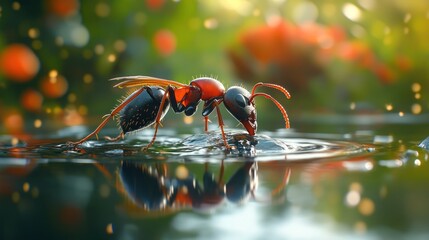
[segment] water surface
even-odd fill
[[[35,236],[42,238],[99,239],[164,239],[177,238],[234,239],[238,238],[259,239],[269,236],[276,239],[317,238],[321,236],[333,239],[356,238],[392,238],[423,239],[429,236],[429,225],[428,154],[424,143],[418,146],[425,138],[422,132],[410,135],[410,131],[397,131],[397,126],[389,126],[387,131],[349,129],[343,133],[312,133],[289,130],[262,132],[252,137],[239,130],[227,130],[227,139],[233,149],[225,150],[219,131],[181,135],[170,129],[162,129],[153,147],[145,152],[141,151],[151,138],[151,129],[117,142],[109,142],[102,139],[89,141],[77,147],[70,146],[67,142],[87,133],[87,129],[78,127],[69,128],[47,135],[38,135],[23,137],[0,136],[0,236],[4,239],[29,238]]]

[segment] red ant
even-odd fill
[[[155,131],[152,139],[144,149],[146,150],[153,145],[157,135],[158,128],[170,105],[175,113],[184,112],[188,117],[194,114],[200,101],[205,101],[202,112],[205,122],[205,131],[208,131],[208,115],[216,108],[219,126],[226,149],[231,149],[227,142],[224,130],[224,123],[220,112],[219,105],[223,102],[229,112],[243,125],[250,135],[255,135],[257,127],[255,103],[253,98],[260,96],[270,99],[280,110],[285,120],[286,128],[289,128],[289,119],[286,111],[280,103],[271,96],[265,93],[255,93],[256,89],[261,86],[273,88],[278,90],[285,94],[288,99],[291,97],[289,93],[286,89],[279,85],[267,83],[258,83],[253,86],[251,93],[242,87],[234,86],[226,90],[222,83],[213,78],[205,77],[197,78],[191,81],[189,85],[184,84],[174,81],[152,77],[142,76],[129,76],[111,79],[115,81],[123,81],[113,86],[118,88],[129,87],[141,87],[126,98],[115,108],[108,114],[103,117],[104,119],[98,127],[91,133],[79,141],[71,144],[76,145],[88,140],[91,137],[98,134],[102,128],[106,125],[109,120],[119,114],[118,121],[122,131],[116,138],[105,137],[109,140],[115,141],[124,137],[126,133],[140,130],[155,123]]]

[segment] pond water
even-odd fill
[[[0,136],[0,239],[27,239],[36,236],[41,239],[185,239],[193,238],[210,239],[318,239],[322,238],[337,239],[426,239],[429,235],[429,176],[427,128],[426,123],[396,123],[359,126],[348,124],[303,122],[294,129],[259,132],[255,137],[250,137],[241,130],[227,130],[227,139],[233,149],[225,151],[220,133],[216,129],[207,133],[179,134],[173,129],[162,129],[153,147],[146,152],[141,151],[151,138],[152,128],[118,142],[93,139],[75,149],[66,143],[88,134],[89,128],[73,127],[54,132],[21,137]]]

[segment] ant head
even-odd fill
[[[241,122],[246,129],[250,135],[255,135],[257,128],[257,121],[256,116],[257,118],[256,110],[254,102],[250,99],[251,95],[247,90],[241,87],[230,87],[226,92],[224,96],[224,104],[229,112],[239,121]]]

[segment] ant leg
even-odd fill
[[[103,137],[107,140],[113,142],[123,139],[124,139],[125,134],[122,132],[118,135],[118,136],[114,138],[107,136]]]
[[[224,126],[224,123],[221,114],[219,106],[218,100],[216,100],[212,103],[215,105],[217,113],[219,126],[221,130],[222,137],[226,148],[229,149],[231,149],[231,147],[227,142],[223,126]]]
[[[218,183],[220,186],[222,182],[223,182],[224,170],[224,161],[222,158],[221,165],[219,174]]]
[[[155,131],[152,139],[147,146],[142,148],[143,151],[145,151],[153,145],[155,141],[157,134],[159,126],[160,125],[162,126],[161,122],[161,118],[164,106],[169,94],[168,95],[168,91],[165,91],[165,92],[161,101],[157,115],[155,121]]]
[[[290,124],[287,112],[286,111],[280,103],[275,99],[271,96],[265,93],[254,93],[256,94],[252,94],[249,101],[253,101],[254,97],[258,96],[262,96],[273,101],[279,109],[281,112],[285,121],[285,124],[286,128],[290,128]]]
[[[252,89],[251,95],[254,95],[255,92],[257,87],[263,86],[273,88],[278,90],[285,94],[286,98],[289,99],[291,98],[291,96],[289,92],[283,87],[279,85],[275,84],[267,83],[258,82],[260,83],[256,83]]]
[[[208,124],[209,120],[208,116],[204,116],[205,127],[205,131],[207,134],[208,130]]]
[[[114,177],[112,175],[105,166],[98,162],[95,162],[94,165],[104,176],[110,180]]]
[[[273,191],[272,189],[271,195],[272,197],[280,193],[287,185],[289,181],[291,173],[291,169],[289,168],[288,167],[285,171],[282,181]]]
[[[143,87],[136,91],[132,94],[124,101],[120,104],[114,109],[112,110],[110,114],[105,115],[105,118],[95,130],[91,133],[85,137],[80,140],[76,142],[71,142],[71,144],[75,146],[80,144],[86,141],[92,137],[93,136],[98,134],[101,130],[107,123],[110,119],[118,113],[129,103],[134,99],[147,88]]]

